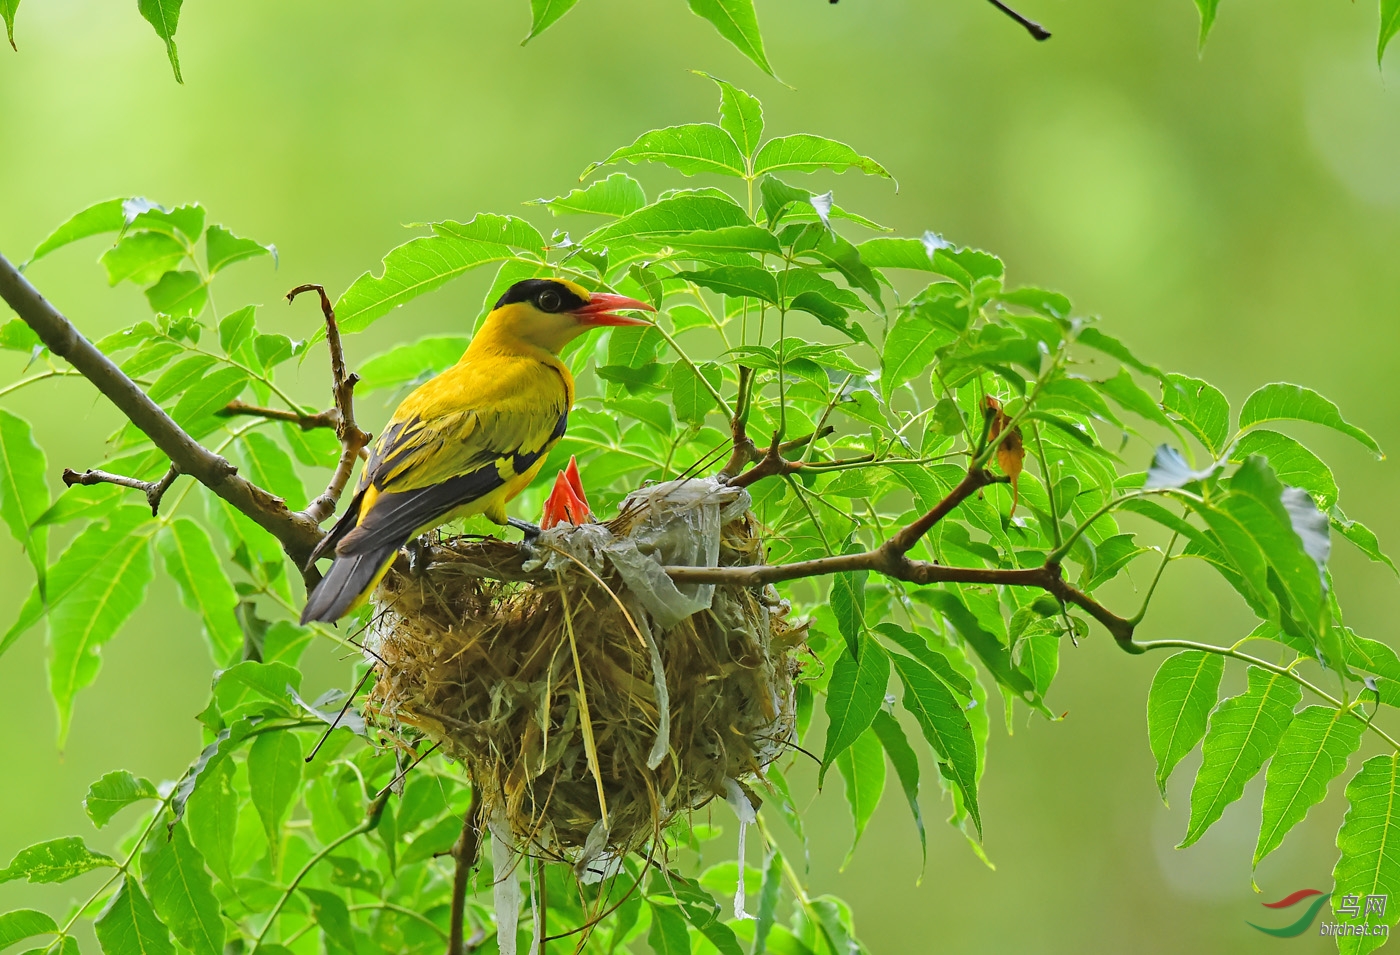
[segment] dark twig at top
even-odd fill
[[[989,0],[990,3],[1025,29],[1036,41],[1043,41],[1049,39],[1052,34],[1038,23],[1024,16],[1000,0]]]
[[[290,511],[279,497],[239,476],[232,464],[191,437],[124,372],[89,341],[29,283],[5,257],[0,254],[0,297],[32,328],[52,354],[68,362],[87,379],[170,460],[173,469],[196,480],[275,537],[291,559],[301,568],[324,533],[307,514]]]
[[[252,405],[236,399],[215,413],[221,417],[250,416],[282,421],[295,424],[303,430],[311,430],[319,428],[335,429],[340,419],[336,408],[316,413],[309,413]]]
[[[143,491],[152,510],[152,516],[157,516],[162,497],[180,474],[178,467],[172,465],[163,477],[156,481],[143,481],[135,478],[94,469],[88,469],[81,473],[71,469],[64,469],[61,476],[65,486],[109,484]]]
[[[347,373],[342,344],[332,305],[322,285],[308,284],[292,289],[286,296],[290,303],[300,294],[310,291],[318,293],[326,325],[327,341],[331,362],[334,409],[323,414],[335,416],[334,426],[342,447],[340,458],[325,491],[308,505],[304,513],[319,525],[334,514],[336,506],[352,474],[357,460],[373,436],[357,427],[354,414],[353,391],[359,379],[358,375]]]

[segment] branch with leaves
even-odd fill
[[[204,208],[112,199],[81,211],[38,245],[29,263],[101,234],[108,280],[141,288],[152,317],[89,342],[3,259],[0,294],[20,316],[0,325],[0,348],[25,367],[1,394],[91,381],[121,414],[98,471],[65,472],[66,491],[54,500],[41,439],[58,425],[0,411],[0,516],[35,568],[34,589],[0,642],[1,653],[42,621],[49,628],[49,678],[63,736],[109,642],[142,602],[158,555],[208,642],[214,678],[200,722],[206,745],[169,789],[124,771],[95,782],[85,805],[99,829],[126,806],[155,806],[132,830],[140,871],[65,839],[26,848],[0,878],[66,879],[116,867],[66,925],[39,913],[0,915],[6,938],[45,933],[67,955],[76,918],[92,918],[102,944],[130,933],[214,955],[236,939],[300,951],[315,932],[336,948],[436,953],[492,934],[494,885],[533,900],[542,934],[614,951],[644,939],[657,951],[687,951],[694,931],[720,950],[863,951],[844,903],[812,894],[789,860],[806,838],[789,772],[804,752],[848,782],[854,851],[894,770],[923,844],[922,783],[951,803],[951,823],[982,854],[980,788],[996,691],[1010,721],[1021,710],[1051,718],[1056,672],[1096,621],[1127,651],[1171,649],[1148,694],[1149,734],[1161,787],[1189,750],[1203,746],[1186,843],[1195,842],[1258,772],[1266,775],[1257,863],[1282,841],[1370,735],[1382,746],[1349,781],[1335,891],[1400,884],[1400,868],[1382,848],[1400,833],[1400,776],[1387,707],[1400,706],[1400,656],[1348,627],[1332,576],[1331,544],[1344,541],[1394,570],[1371,531],[1339,510],[1337,476],[1303,441],[1309,427],[1339,432],[1380,456],[1378,444],[1317,392],[1294,384],[1264,384],[1236,408],[1208,382],[1156,368],[1054,291],[1009,285],[1002,260],[934,234],[901,237],[796,178],[854,172],[886,180],[886,167],[843,143],[812,134],[767,136],[758,99],[714,77],[719,119],[646,131],[597,166],[650,163],[724,183],[648,196],[638,180],[614,168],[534,208],[593,224],[551,236],[528,218],[490,214],[433,223],[332,299],[316,286],[322,319],[304,341],[265,330],[253,305],[216,314],[209,289],[228,265],[270,259],[271,248],[206,222]],[[652,302],[657,326],[615,328],[593,346],[565,353],[579,385],[567,432],[543,464],[548,474],[575,456],[599,514],[647,483],[711,473],[749,492],[765,562],[752,566],[664,567],[675,583],[776,588],[805,625],[811,663],[798,675],[791,752],[754,775],[765,861],[741,873],[763,886],[753,920],[723,916],[711,887],[740,897],[738,876],[681,871],[669,861],[714,833],[679,816],[638,856],[610,863],[582,886],[570,865],[502,852],[473,815],[469,781],[420,740],[373,746],[354,707],[361,687],[304,700],[298,661],[311,640],[327,636],[378,663],[351,620],[348,635],[297,626],[302,566],[368,442],[366,395],[394,397],[459,360],[471,331],[406,342],[349,365],[355,335],[403,305],[479,268],[495,270],[480,314],[517,280],[554,275]],[[1142,639],[1158,581],[1181,560],[1198,560],[1259,619],[1253,631],[1206,642]],[[310,412],[278,373],[324,337],[331,356],[332,407]],[[1227,659],[1247,667],[1246,692],[1218,698]],[[530,581],[525,549],[498,539],[481,544],[520,555],[499,572]],[[65,550],[50,559],[49,529],[72,527]],[[519,498],[522,515],[538,511],[542,488]]]

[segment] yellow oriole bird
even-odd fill
[[[346,511],[312,554],[311,561],[333,555],[332,565],[309,597],[300,622],[337,620],[363,603],[408,540],[452,519],[481,514],[502,525],[508,522],[505,505],[530,483],[565,430],[574,395],[574,380],[557,353],[568,341],[594,327],[649,324],[643,320],[615,314],[617,310],[654,310],[651,306],[621,295],[589,292],[577,284],[562,279],[533,279],[515,283],[497,302],[458,363],[414,390],[400,405],[373,446],[355,494]]]

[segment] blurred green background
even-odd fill
[[[743,85],[763,98],[771,132],[812,131],[846,140],[886,165],[900,182],[813,177],[842,203],[911,235],[929,228],[1004,256],[1012,280],[1060,289],[1153,362],[1216,382],[1236,402],[1264,381],[1291,380],[1319,388],[1388,448],[1400,448],[1400,267],[1400,67],[1375,68],[1375,5],[1238,0],[1225,4],[1204,58],[1196,56],[1197,15],[1188,0],[1033,0],[1024,9],[1055,32],[1040,45],[980,0],[759,1],[771,60],[791,89],[767,79],[675,0],[589,0],[525,49],[526,2],[188,2],[178,36],[186,86],[175,85],[159,42],[128,2],[29,0],[19,8],[18,53],[0,52],[0,251],[18,260],[72,211],[113,194],[205,203],[213,220],[281,249],[279,272],[266,260],[234,270],[219,303],[265,302],[260,324],[303,338],[319,320],[310,304],[290,310],[278,300],[292,284],[316,281],[338,291],[406,236],[402,223],[518,209],[522,200],[566,191],[587,164],[654,125],[712,120],[716,89],[685,70],[700,67]],[[1050,704],[1067,718],[994,728],[983,799],[990,872],[939,818],[948,812],[924,774],[931,857],[921,884],[917,843],[897,794],[890,792],[852,864],[840,873],[850,826],[838,785],[810,803],[811,885],[851,900],[861,936],[873,952],[1258,952],[1333,949],[1315,934],[1285,943],[1244,925],[1285,921],[1259,906],[1306,885],[1329,889],[1341,786],[1255,875],[1263,895],[1250,891],[1260,780],[1195,847],[1177,853],[1196,756],[1177,772],[1170,811],[1156,798],[1143,709],[1156,659],[1123,656],[1098,631],[1076,651],[1066,647]],[[98,685],[79,696],[69,748],[56,752],[41,633],[33,631],[0,661],[0,862],[28,843],[75,832],[108,849],[122,827],[93,834],[79,804],[89,782],[113,768],[173,779],[196,751],[210,667],[194,620],[159,573],[149,601],[108,647]],[[60,468],[95,465],[117,418],[83,381],[47,381],[3,400],[38,425],[55,483]],[[144,316],[147,307],[135,287],[107,290],[93,240],[36,265],[29,277],[92,338]],[[1240,601],[1203,572],[1178,564],[1140,635],[1232,642],[1251,626]],[[1393,467],[1332,434],[1309,434],[1338,472],[1344,508],[1391,542],[1400,540]],[[486,276],[417,301],[351,342],[352,363],[401,339],[469,328]],[[1365,635],[1393,642],[1397,581],[1339,542],[1334,567],[1349,623]],[[15,544],[0,545],[0,624],[6,625],[30,587],[31,572]],[[87,883],[0,886],[0,909],[37,904],[59,914]],[[322,646],[308,655],[311,689],[339,681],[347,665]],[[320,403],[325,370],[307,363],[299,393]],[[372,400],[360,417],[374,431],[389,410]],[[0,361],[0,380],[19,374],[21,360]],[[643,168],[646,183],[672,180]]]

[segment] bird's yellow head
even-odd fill
[[[619,310],[656,311],[651,305],[620,295],[589,291],[568,279],[527,279],[512,285],[496,303],[482,330],[491,334],[511,337],[557,354],[568,341],[594,327],[650,324],[644,320],[616,314]]]

